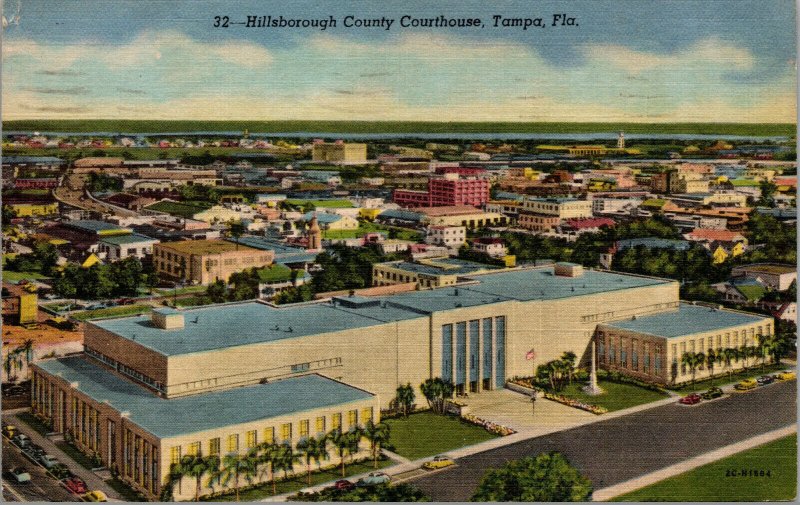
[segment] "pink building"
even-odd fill
[[[403,207],[415,207],[426,206],[430,207],[467,205],[478,207],[482,206],[489,200],[490,192],[490,184],[488,179],[477,177],[462,177],[457,174],[446,174],[435,177],[431,177],[428,182],[428,192],[396,189],[393,196],[394,202]]]

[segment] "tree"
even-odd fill
[[[729,380],[732,373],[732,366],[731,368],[732,361],[738,357],[738,351],[734,349],[730,348],[726,348],[722,349],[718,349],[717,354],[720,360],[723,364],[723,367],[728,369]]]
[[[551,452],[510,462],[498,469],[489,470],[484,476],[471,499],[473,501],[498,501],[502,502],[513,501],[546,502],[567,501],[588,501],[592,492],[592,483],[574,468],[564,456],[556,452]]]
[[[212,302],[217,303],[221,303],[225,301],[228,290],[226,285],[224,281],[220,280],[216,280],[216,281],[210,284],[209,285],[206,290],[206,296],[211,299]]]
[[[577,357],[575,353],[570,351],[568,351],[563,353],[560,359],[564,364],[564,368],[567,373],[570,385],[572,383],[572,379],[574,375]]]
[[[239,242],[239,238],[245,233],[246,229],[243,223],[239,221],[234,221],[229,224],[228,230],[228,234],[235,240],[236,246],[236,250],[238,251]]]
[[[345,457],[351,445],[348,439],[348,435],[339,428],[335,428],[329,433],[328,438],[334,446],[339,457],[341,465],[342,477],[345,477]]]
[[[452,396],[454,389],[452,382],[437,377],[432,379],[428,379],[420,385],[420,389],[425,397],[431,410],[436,414],[445,414],[445,401]]]
[[[718,357],[716,353],[713,348],[709,348],[705,356],[706,363],[705,361],[706,366],[709,370],[711,380],[711,384],[713,387],[714,372],[714,368],[717,361]]]
[[[179,462],[173,465],[172,472],[177,478],[184,476],[195,479],[196,484],[195,493],[195,501],[199,501],[202,484],[202,477],[209,473],[213,467],[210,464],[210,460],[199,455],[186,455],[181,458]]]
[[[404,416],[407,417],[415,399],[415,393],[413,388],[408,382],[406,385],[402,385],[397,387],[396,392],[395,403],[402,411]]]
[[[703,353],[687,352],[682,355],[681,362],[684,365],[688,367],[692,376],[692,383],[695,383],[696,372],[699,366],[701,366],[705,361],[705,357]]]
[[[222,467],[220,471],[220,475],[223,486],[227,486],[232,479],[237,503],[239,500],[239,489],[240,477],[244,474],[249,474],[252,465],[252,461],[245,457],[243,457],[236,453],[230,453],[222,458]]]
[[[319,448],[317,439],[313,437],[305,437],[298,442],[296,448],[305,460],[307,467],[307,484],[311,486],[311,461],[319,457]]]
[[[390,432],[389,426],[385,422],[374,423],[370,419],[365,425],[363,432],[364,436],[370,443],[370,448],[374,463],[374,468],[377,468],[377,462],[382,446],[389,440]]]
[[[744,344],[738,349],[737,357],[741,357],[744,362],[744,369],[746,370],[748,366],[748,361],[749,357],[753,356],[752,347]]]

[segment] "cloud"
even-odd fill
[[[37,112],[43,118],[91,117],[159,119],[291,119],[493,121],[725,121],[748,122],[794,121],[796,107],[794,62],[765,66],[746,48],[719,38],[710,38],[670,51],[643,51],[620,45],[586,44],[579,47],[580,58],[567,66],[545,59],[535,47],[515,42],[469,39],[456,36],[407,33],[370,43],[322,33],[293,46],[268,48],[249,41],[199,41],[177,31],[147,32],[136,35],[127,43],[106,47],[91,41],[64,47],[14,39],[3,46],[4,60],[10,63],[3,75],[4,118],[29,118],[36,109],[29,104],[51,108]],[[53,72],[74,75],[68,88],[54,85]],[[62,92],[83,87],[88,93],[68,96]]]
[[[36,74],[42,75],[53,76],[79,76],[84,74],[75,70],[61,70],[44,70],[36,71]]]
[[[81,95],[88,94],[89,92],[88,88],[81,86],[65,88],[52,88],[32,87],[24,88],[27,90],[38,94],[49,95]]]

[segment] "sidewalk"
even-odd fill
[[[14,414],[4,412],[3,417],[8,419],[11,423],[23,430],[25,434],[29,436],[33,443],[37,444],[49,454],[57,458],[62,463],[66,465],[72,473],[84,480],[89,490],[102,490],[110,500],[120,501],[124,501],[122,496],[91,471],[82,466],[56,446],[54,442],[38,433],[21,420]],[[20,412],[19,408],[14,412]]]
[[[794,424],[743,441],[708,452],[682,462],[636,478],[595,491],[592,495],[592,501],[607,501],[613,498],[636,490],[707,464],[780,438],[796,433],[797,428]]]

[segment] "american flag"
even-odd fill
[[[529,350],[526,355],[526,360],[534,360],[536,355],[534,349]]]

